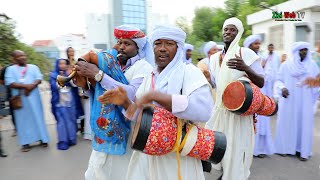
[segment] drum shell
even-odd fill
[[[170,112],[162,108],[154,106],[156,107],[149,107],[145,108],[141,111],[134,129],[133,134],[136,130],[140,130],[139,131],[136,136],[133,135],[131,147],[136,150],[142,151],[144,153],[150,155],[155,155],[160,156],[172,152],[176,141],[177,133],[177,123],[178,119]],[[214,131],[199,127],[197,127],[198,131],[197,137],[197,141],[191,151],[187,154],[188,156],[207,161],[213,163],[219,163],[222,159],[226,150],[227,142],[225,135],[223,133]],[[185,124],[182,130],[182,140],[187,133],[187,129]]]

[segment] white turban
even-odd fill
[[[140,29],[130,25],[123,25],[116,27],[114,30],[114,35],[116,39],[122,38],[126,39],[130,39],[134,41],[137,44],[138,48],[138,54],[141,59],[144,58],[152,65],[155,65],[153,64],[154,60],[154,56],[151,45],[148,38],[145,35]]]
[[[151,36],[151,42],[153,45],[155,41],[159,39],[163,39],[172,40],[176,42],[177,42],[178,46],[180,46],[182,49],[184,46],[186,37],[186,33],[181,29],[175,26],[171,25],[159,25],[154,28],[154,29]]]
[[[203,50],[205,55],[207,56],[205,57],[208,57],[208,53],[210,50],[211,49],[214,47],[218,46],[217,45],[215,42],[211,41],[210,41],[206,43]]]
[[[183,63],[184,61],[187,65],[188,64],[192,62],[192,58],[187,59],[186,56],[186,52],[189,50],[193,51],[194,50],[194,46],[190,44],[185,43],[187,44],[184,45],[183,52],[184,50],[183,54],[184,52],[183,57]]]
[[[194,50],[194,46],[190,44],[187,44],[187,42],[184,46],[184,50],[187,51],[188,50],[192,50],[193,51]]]
[[[242,23],[239,19],[238,19],[234,17],[227,19],[224,23],[222,29],[222,35],[224,32],[224,30],[227,25],[234,25],[237,29],[238,32],[235,38],[230,44],[230,45],[224,57],[221,65],[220,74],[223,74],[223,76],[219,76],[219,78],[217,82],[216,101],[216,106],[219,107],[223,107],[222,98],[223,91],[226,86],[232,81],[235,80],[232,78],[233,72],[234,70],[227,67],[226,63],[229,59],[234,58],[237,53],[239,56],[239,48],[240,50],[239,42],[243,33],[244,29]]]
[[[245,40],[243,44],[243,46],[249,48],[249,46],[253,43],[258,40],[259,41],[261,42],[262,40],[260,35],[251,35],[249,36],[245,39]]]
[[[186,33],[181,29],[175,26],[169,25],[160,25],[155,27],[153,31],[151,37],[151,41],[153,45],[156,40],[162,39],[171,40],[176,42],[178,47],[174,58],[162,71],[157,78],[155,84],[155,90],[161,90],[159,91],[167,89],[164,87],[168,86],[167,93],[171,93],[178,94],[180,93],[183,81],[183,77],[184,73],[185,65],[182,60],[183,56],[183,50],[185,42],[186,37]]]
[[[288,62],[289,63],[290,71],[291,75],[297,77],[305,74],[309,71],[307,71],[307,66],[311,61],[311,55],[310,48],[310,44],[306,42],[295,42],[292,47],[293,59]],[[301,49],[305,49],[306,47],[308,50],[307,54],[304,60],[302,62],[301,59],[299,52]]]

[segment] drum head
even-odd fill
[[[136,150],[143,151],[147,142],[149,135],[152,122],[153,115],[154,111],[153,107],[147,106],[149,107],[144,107],[142,111],[140,112],[136,122],[132,134],[133,132],[132,138],[131,147]]]
[[[241,108],[245,100],[245,88],[243,84],[240,82],[238,81],[230,83],[227,87],[226,87],[222,96],[222,100],[224,105],[226,108],[227,109],[231,111],[235,111]]]
[[[234,81],[229,84],[225,89],[222,96],[222,100],[224,105],[226,109],[237,112],[239,115],[247,111],[250,106],[252,102],[253,95],[252,94],[252,88],[249,82],[243,81]]]

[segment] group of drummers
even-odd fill
[[[242,23],[238,18],[230,18],[225,21],[222,28],[223,40],[225,45],[222,51],[211,55],[208,59],[205,70],[184,62],[185,54],[184,49],[186,33],[178,27],[167,25],[158,25],[148,37],[138,28],[127,25],[118,26],[114,30],[114,37],[118,40],[113,48],[102,52],[90,52],[80,58],[73,68],[73,72],[64,81],[72,79],[73,83],[82,89],[91,99],[90,110],[90,123],[93,136],[92,145],[93,149],[85,176],[86,180],[124,179],[131,180],[145,180],[182,179],[205,180],[204,171],[212,162],[217,178],[225,180],[244,180],[249,178],[254,148],[254,133],[255,114],[271,116],[276,113],[278,107],[276,101],[260,92],[260,88],[265,85],[264,72],[260,57],[252,50],[246,47],[240,47],[239,42],[244,30]],[[58,82],[62,87],[64,82]],[[212,88],[216,89],[214,94]]]

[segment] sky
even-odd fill
[[[0,13],[4,13],[16,21],[16,30],[19,35],[20,33],[21,41],[30,44],[35,40],[40,40],[53,39],[61,35],[70,33],[81,34],[86,34],[86,28],[85,15],[88,13],[94,13],[101,14],[107,12],[107,0],[30,0],[0,0]],[[221,0],[152,0],[152,13],[168,14],[170,23],[173,23],[178,16],[185,16],[190,23],[194,15],[194,8],[204,6],[213,7],[223,7],[225,1]]]

